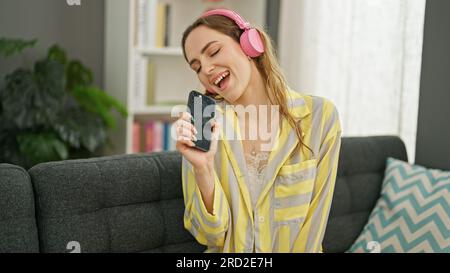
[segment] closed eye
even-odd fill
[[[212,57],[216,55],[220,50],[220,49],[216,50],[211,56]]]
[[[216,54],[220,52],[220,47],[219,49],[215,51],[215,52],[210,55],[210,57],[214,57]],[[197,75],[201,70],[201,65],[196,71]]]

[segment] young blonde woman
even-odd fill
[[[207,246],[207,252],[322,252],[322,244],[334,191],[341,140],[341,128],[337,110],[331,102],[324,98],[299,93],[289,89],[280,70],[275,57],[270,39],[264,31],[251,27],[236,13],[230,10],[220,9],[205,12],[183,33],[182,44],[185,59],[205,89],[205,94],[216,100],[217,115],[212,122],[212,136],[211,149],[206,153],[193,147],[199,133],[191,124],[191,114],[183,112],[177,122],[177,149],[182,155],[182,184],[185,204],[184,225],[200,243]],[[262,125],[271,129],[264,139],[259,135],[255,138],[243,137],[252,125],[258,131]],[[270,110],[257,111],[258,115],[250,115],[236,110],[239,106]]]

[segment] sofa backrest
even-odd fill
[[[27,171],[18,166],[4,163],[0,165],[0,253],[27,252],[39,252],[39,246],[35,214],[34,199],[32,185]]]
[[[184,207],[181,186],[181,155],[176,152],[161,153],[125,155],[38,164],[29,170],[35,189],[38,226],[41,252],[70,252],[74,251],[93,252],[201,252],[203,249],[184,228],[183,221]]]
[[[405,146],[401,139],[395,136],[377,136],[373,137],[343,137],[342,140],[339,160],[337,177],[330,214],[324,238],[323,245],[324,252],[346,252],[350,247],[360,234],[368,220],[369,216],[379,197],[385,169],[387,157],[393,157],[402,160],[407,161],[407,155]]]

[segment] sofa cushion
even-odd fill
[[[181,155],[176,152],[124,155],[44,163],[36,166],[29,170],[36,192],[38,228],[42,252],[69,252],[68,243],[73,241],[79,244],[80,252],[156,252],[175,251],[199,252],[204,249],[195,242],[194,238],[184,229],[183,220],[184,206],[181,185]]]
[[[0,253],[23,252],[39,252],[39,245],[35,215],[33,191],[29,175],[24,169],[18,166],[2,163],[0,166]]]
[[[337,177],[333,199],[328,222],[324,238],[323,245],[324,252],[344,252],[348,250],[359,235],[367,222],[369,216],[379,197],[386,163],[386,158],[390,156],[405,160],[407,160],[406,148],[400,138],[395,136],[374,136],[372,137],[343,137],[339,159]]]
[[[364,230],[350,250],[352,252],[368,252],[372,251],[406,253],[426,252],[431,253],[450,253],[450,171],[443,171],[410,164],[393,158],[388,158],[386,170],[380,198],[377,203]],[[370,244],[378,247],[373,249]]]

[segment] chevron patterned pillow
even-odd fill
[[[392,158],[388,158],[380,197],[361,234],[353,245],[347,252],[420,253],[450,253],[450,171],[445,171],[434,169],[428,169],[418,165],[414,165]]]

